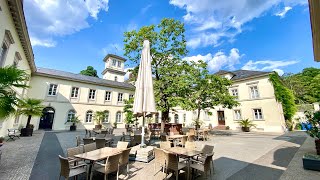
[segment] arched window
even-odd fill
[[[179,118],[178,114],[175,114],[174,116],[174,120],[177,125],[179,122]]]
[[[75,110],[69,110],[67,116],[67,122],[69,122],[74,118],[76,113]]]
[[[159,121],[159,116],[158,112],[155,116],[155,123],[158,123]]]
[[[105,111],[104,121],[102,122],[106,123],[109,123],[109,111]]]
[[[185,124],[186,120],[186,114],[184,114],[183,117],[183,121]]]
[[[117,123],[121,123],[122,121],[122,116],[120,111],[116,113],[116,121]]]
[[[87,110],[86,117],[86,121],[84,122],[88,123],[91,123],[92,121],[93,113],[90,109],[88,112]]]

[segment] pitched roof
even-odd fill
[[[67,80],[75,81],[84,83],[93,84],[97,85],[114,87],[126,89],[134,90],[135,87],[131,84],[130,83],[113,81],[99,78],[95,77],[78,74],[68,72],[57,70],[45,68],[37,68],[37,71],[33,74],[36,75],[45,76],[50,77]]]
[[[244,70],[228,71],[221,70],[214,74],[219,75],[230,73],[234,75],[231,79],[232,80],[238,80],[254,77],[264,75],[270,74],[271,72],[258,71]]]
[[[126,59],[120,56],[113,54],[107,54],[105,58],[102,60],[105,61],[110,57],[111,57],[121,60],[126,61]]]

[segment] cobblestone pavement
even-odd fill
[[[35,131],[32,137],[19,137],[21,138],[14,141],[5,142],[5,144],[1,147],[2,151],[2,155],[0,165],[0,180],[25,180],[29,179],[30,174],[34,164],[44,133],[43,131]]]

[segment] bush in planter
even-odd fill
[[[306,153],[303,157],[302,159],[303,161],[303,165],[304,169],[313,170],[320,171],[320,156],[318,155]]]
[[[304,127],[307,129],[306,133],[313,138],[315,138],[315,142],[317,153],[319,156],[320,154],[320,128],[319,130],[320,122],[320,111],[318,111],[313,113],[311,112],[305,112],[305,115],[308,121],[309,122],[305,124],[310,124],[311,126]]]
[[[75,131],[76,130],[76,126],[79,122],[80,124],[80,121],[79,116],[75,116],[73,117],[68,121],[64,124],[68,123],[72,123],[70,126],[70,131]]]
[[[96,123],[95,128],[100,129],[102,128],[102,123],[105,119],[106,118],[106,114],[109,112],[105,110],[106,111],[96,111],[94,117],[95,121],[97,124]]]
[[[196,130],[197,129],[200,128],[203,123],[204,122],[198,119],[194,119],[192,123],[193,127],[194,125]]]
[[[228,126],[226,126],[226,130],[230,130],[230,127]]]
[[[117,128],[117,124],[116,120],[113,124],[113,128],[116,129]]]
[[[247,119],[243,119],[245,120],[241,120],[237,123],[241,126],[242,130],[242,131],[247,132],[249,132],[251,127],[256,127],[256,123],[255,125],[251,120]]]

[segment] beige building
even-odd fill
[[[30,82],[25,82],[32,87],[28,89],[14,89],[19,97],[24,97],[37,98],[43,100],[44,112],[42,117],[33,117],[31,123],[38,129],[68,130],[70,125],[69,119],[78,115],[81,122],[77,127],[81,129],[87,128],[92,129],[95,124],[93,117],[96,111],[107,110],[104,126],[112,126],[115,121],[119,128],[124,128],[124,115],[123,113],[124,101],[134,94],[134,86],[123,81],[125,73],[124,69],[125,59],[115,55],[109,54],[104,59],[105,65],[105,69],[102,73],[102,78],[98,78],[71,73],[52,69],[42,68],[36,68],[31,45],[24,17],[22,5],[22,1],[18,0],[0,0],[0,41],[1,45],[0,54],[0,67],[14,65],[30,74]],[[205,126],[228,126],[232,129],[239,129],[238,120],[248,118],[253,121],[257,126],[256,130],[281,132],[284,128],[284,121],[283,112],[281,106],[275,99],[273,87],[268,78],[269,72],[264,72],[239,70],[230,72],[226,71],[219,71],[217,74],[232,80],[234,83],[230,88],[230,94],[236,96],[241,105],[232,109],[228,109],[221,107],[217,107],[201,112],[200,117],[203,121]],[[187,126],[192,126],[192,120],[197,116],[196,112],[186,111],[176,107],[175,110],[170,114],[171,122],[183,123]],[[18,117],[11,117],[6,120],[0,122],[0,136],[6,135],[9,128],[18,128],[26,125],[26,117],[22,116]],[[161,115],[155,119],[160,120]]]

